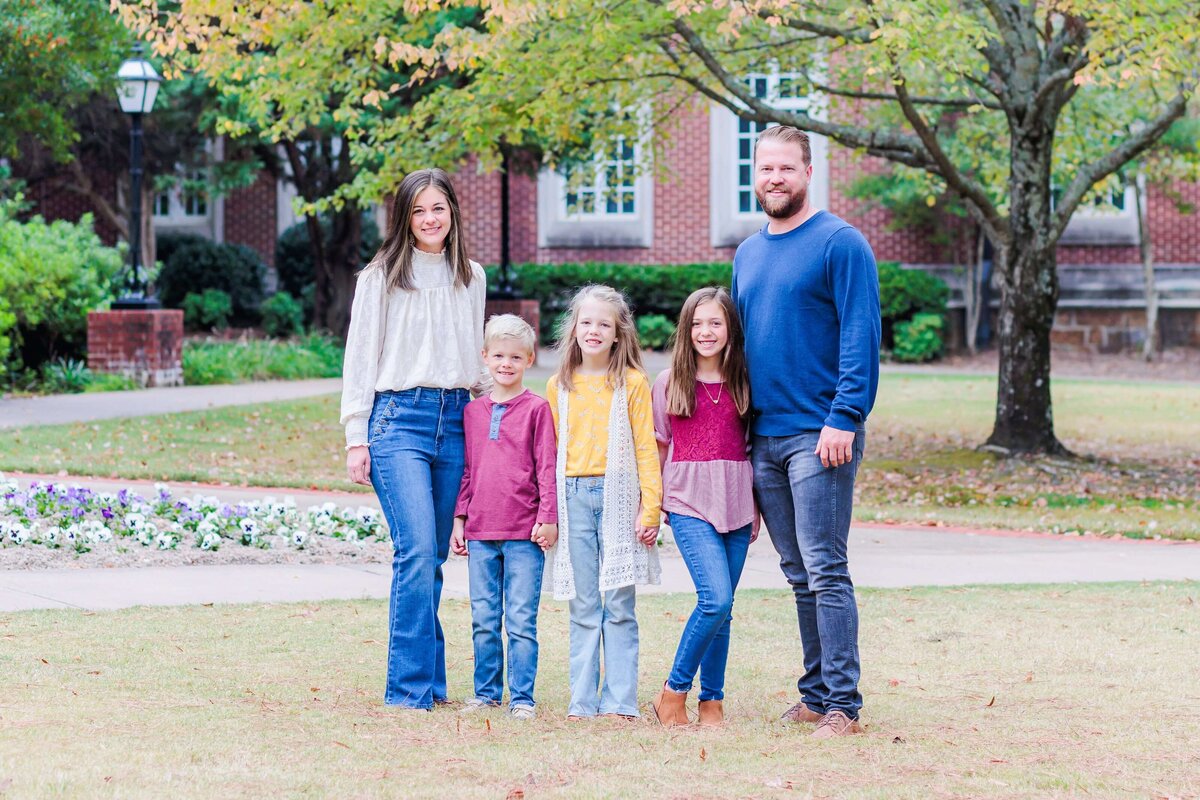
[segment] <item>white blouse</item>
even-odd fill
[[[371,264],[359,274],[354,297],[344,360],[341,423],[345,426],[347,446],[368,444],[368,426],[376,392],[404,390],[420,386],[446,389],[457,388],[468,389],[479,382],[484,372],[481,356],[486,282],[485,272],[478,263],[471,261],[473,278],[469,287],[456,287],[444,254],[431,254],[413,249],[413,290],[385,291],[385,272],[380,264]]]

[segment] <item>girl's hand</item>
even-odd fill
[[[658,536],[659,526],[647,526],[638,524],[637,529],[637,537],[641,543],[647,546],[652,546],[656,543]]]
[[[547,551],[556,544],[558,537],[558,528],[557,524],[543,523],[536,523],[531,537],[531,541],[538,545],[543,551]]]
[[[347,453],[346,466],[349,480],[354,483],[370,486],[370,460],[369,449],[366,445],[351,447]]]
[[[468,556],[468,548],[465,539],[465,519],[461,517],[455,517],[453,525],[452,534],[450,545],[453,553],[460,556]]]

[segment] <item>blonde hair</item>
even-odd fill
[[[615,389],[624,385],[626,373],[629,369],[635,369],[644,374],[640,343],[630,306],[622,294],[611,287],[603,285],[587,285],[580,289],[572,299],[568,312],[560,323],[557,332],[557,349],[560,363],[555,378],[563,391],[573,392],[573,377],[582,362],[582,353],[575,335],[583,303],[592,300],[609,304],[613,309],[616,320],[616,339],[609,354],[609,362],[606,381],[610,388]]]
[[[536,337],[533,329],[528,322],[516,315],[511,314],[494,315],[488,319],[484,332],[484,344],[485,350],[489,350],[498,339],[513,340],[522,345],[526,352],[533,355],[536,344]]]
[[[744,349],[744,335],[736,305],[724,287],[704,287],[693,292],[686,300],[681,310],[674,338],[672,362],[667,391],[667,412],[677,417],[690,418],[695,411],[696,395],[697,354],[691,338],[691,330],[698,305],[713,301],[719,304],[726,318],[728,337],[721,355],[720,370],[727,395],[732,398],[740,416],[745,419],[750,413],[750,389]]]
[[[757,153],[758,145],[765,141],[777,140],[786,143],[798,145],[802,152],[803,162],[806,166],[811,165],[811,144],[809,135],[792,126],[779,125],[770,127],[759,134],[755,143],[755,157]]]

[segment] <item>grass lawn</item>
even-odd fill
[[[0,668],[5,678],[0,708],[0,796],[73,798],[350,797],[556,798],[627,797],[810,797],[891,798],[1196,797],[1200,792],[1196,762],[1200,616],[1195,583],[861,591],[865,736],[825,742],[807,739],[808,726],[790,727],[772,721],[794,700],[798,652],[790,594],[779,592],[741,593],[727,684],[727,727],[666,733],[648,722],[565,722],[567,613],[560,603],[542,605],[538,720],[513,722],[498,711],[467,717],[450,708],[423,716],[382,707],[386,606],[380,602],[130,609],[116,612],[47,611],[0,614]],[[641,699],[645,705],[666,671],[692,597],[670,595],[641,598]],[[469,610],[465,600],[444,603],[452,698],[463,699],[472,691]]]
[[[867,455],[858,484],[857,519],[870,520],[1200,539],[1200,462],[1195,443],[1200,440],[1200,393],[1195,385],[1059,379],[1054,382],[1056,422],[1060,438],[1083,459],[1003,459],[975,449],[989,434],[994,413],[994,378],[885,373],[869,427]],[[345,489],[337,397],[332,397],[151,417],[0,432],[0,470],[283,486]]]

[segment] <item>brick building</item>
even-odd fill
[[[513,262],[555,263],[597,261],[651,264],[730,261],[738,243],[765,223],[752,194],[751,147],[759,129],[718,106],[681,111],[657,169],[634,172],[640,144],[615,142],[590,184],[569,187],[562,175],[544,169],[536,176],[514,173],[509,179],[510,251]],[[1082,210],[1067,229],[1058,252],[1062,290],[1055,335],[1059,341],[1099,350],[1117,350],[1138,345],[1145,333],[1137,222],[1132,190],[1112,199],[1116,208]],[[295,221],[288,184],[263,176],[254,184],[222,198],[187,197],[178,193],[160,196],[154,206],[156,229],[195,232],[223,241],[248,244],[273,263],[275,237]],[[880,260],[891,260],[941,273],[953,287],[961,281],[948,254],[923,230],[888,231],[886,212],[848,199],[844,189],[859,171],[872,168],[871,161],[855,161],[849,151],[818,136],[813,139],[814,178],[811,191],[815,205],[842,216],[862,230]],[[1148,209],[1161,303],[1159,339],[1169,346],[1200,346],[1200,216],[1181,215],[1172,199],[1152,189]],[[481,174],[469,163],[456,179],[473,257],[486,264],[500,260],[501,180],[499,174]],[[85,210],[75,198],[35,196],[44,215],[74,218]],[[1200,186],[1192,184],[1172,188],[1184,200],[1200,206]],[[805,101],[784,97],[778,102],[802,108]],[[778,98],[780,87],[763,85],[762,90]]]

